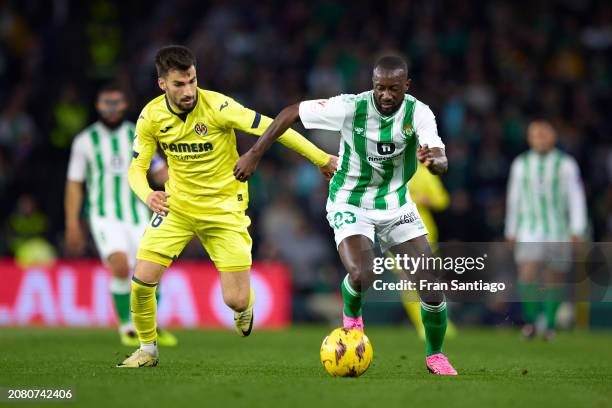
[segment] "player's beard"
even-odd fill
[[[114,130],[120,127],[124,120],[124,119],[123,115],[116,120],[111,121],[107,119],[102,116],[101,115],[100,120],[109,130]]]
[[[193,109],[193,108],[195,104],[195,98],[188,102],[184,102],[176,103],[175,101],[175,106],[177,106],[180,110],[184,112]]]
[[[394,102],[392,102],[392,107],[388,109],[383,109],[382,106],[381,102],[375,98],[374,100],[377,108],[383,115],[388,116],[395,114],[401,105],[401,103],[397,104]]]

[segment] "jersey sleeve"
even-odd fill
[[[223,127],[230,129],[238,129],[250,133],[254,133],[255,130],[258,129],[261,121],[261,115],[258,113],[244,106],[230,97],[226,97],[222,102],[220,98],[213,106],[219,105],[217,116]]]
[[[434,114],[428,106],[418,101],[417,101],[414,112],[413,121],[415,130],[418,137],[418,141],[421,146],[426,145],[430,148],[436,147],[440,148],[444,148],[445,146],[438,134],[437,126]]]
[[[221,110],[221,119],[226,125],[226,127],[236,129],[259,136],[262,135],[272,122],[272,119],[253,110],[245,107],[230,98],[226,98],[227,106]],[[300,154],[305,157],[318,167],[321,167],[327,164],[329,160],[329,155],[320,149],[293,129],[289,129],[279,137],[278,141],[286,147]]]
[[[84,182],[86,178],[88,157],[87,159],[86,141],[85,138],[77,136],[72,144],[67,174],[67,181]]]
[[[327,99],[309,100],[301,102],[299,106],[299,113],[300,119],[306,129],[319,129],[335,131],[340,131],[343,125],[347,109],[342,95]]]
[[[578,165],[573,158],[567,158],[564,164],[564,177],[562,179],[565,184],[565,188],[568,202],[569,222],[570,230],[572,235],[584,236],[587,225],[587,218],[586,199]]]
[[[147,174],[154,154],[156,150],[156,142],[154,136],[154,127],[145,108],[141,114],[136,124],[136,131],[133,143],[133,157],[128,172],[128,181],[131,188],[142,201],[146,203],[147,196],[153,191],[149,185],[147,178]]]

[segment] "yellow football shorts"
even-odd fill
[[[162,216],[154,214],[146,229],[138,249],[137,259],[150,261],[168,267],[172,261],[176,260],[188,242],[196,235],[214,263],[218,271],[223,272],[241,271],[250,269],[252,262],[251,250],[252,246],[252,240],[247,229],[250,224],[250,218],[242,211],[217,214],[212,214],[204,220],[190,216],[181,211],[171,210],[167,216]]]

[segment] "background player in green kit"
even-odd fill
[[[127,180],[127,172],[131,159],[135,125],[124,118],[128,105],[123,90],[117,85],[109,84],[98,91],[96,107],[100,119],[76,136],[72,145],[65,191],[65,211],[66,245],[69,253],[81,254],[86,244],[79,221],[84,196],[82,187],[87,186],[88,221],[100,257],[112,274],[110,287],[119,327],[119,333],[122,344],[135,347],[139,344],[130,315],[130,270],[134,268],[136,249],[151,216],[149,209],[132,193]],[[157,155],[150,166],[150,172],[157,184],[163,184],[167,178],[167,169],[164,161]],[[160,344],[168,346],[176,345],[177,339],[166,330],[160,330]]]

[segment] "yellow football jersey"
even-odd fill
[[[436,243],[438,239],[438,230],[433,216],[432,211],[442,211],[448,207],[450,200],[449,195],[439,177],[431,173],[423,164],[419,162],[416,172],[410,180],[408,185],[411,197],[416,204],[419,213],[428,231],[428,239],[430,243]]]
[[[133,157],[129,172],[130,186],[144,203],[152,191],[146,179],[146,172],[158,144],[167,157],[169,170],[169,178],[166,184],[166,190],[170,195],[169,201],[170,211],[177,209],[196,217],[205,214],[246,210],[248,203],[248,185],[236,180],[233,174],[233,168],[239,157],[236,147],[235,129],[258,135],[262,134],[273,120],[243,106],[231,98],[219,93],[198,88],[196,105],[189,111],[181,113],[174,111],[164,95],[155,98],[145,106],[137,122]],[[281,143],[306,157],[317,166],[324,166],[330,157],[299,134],[290,129],[278,139]]]

